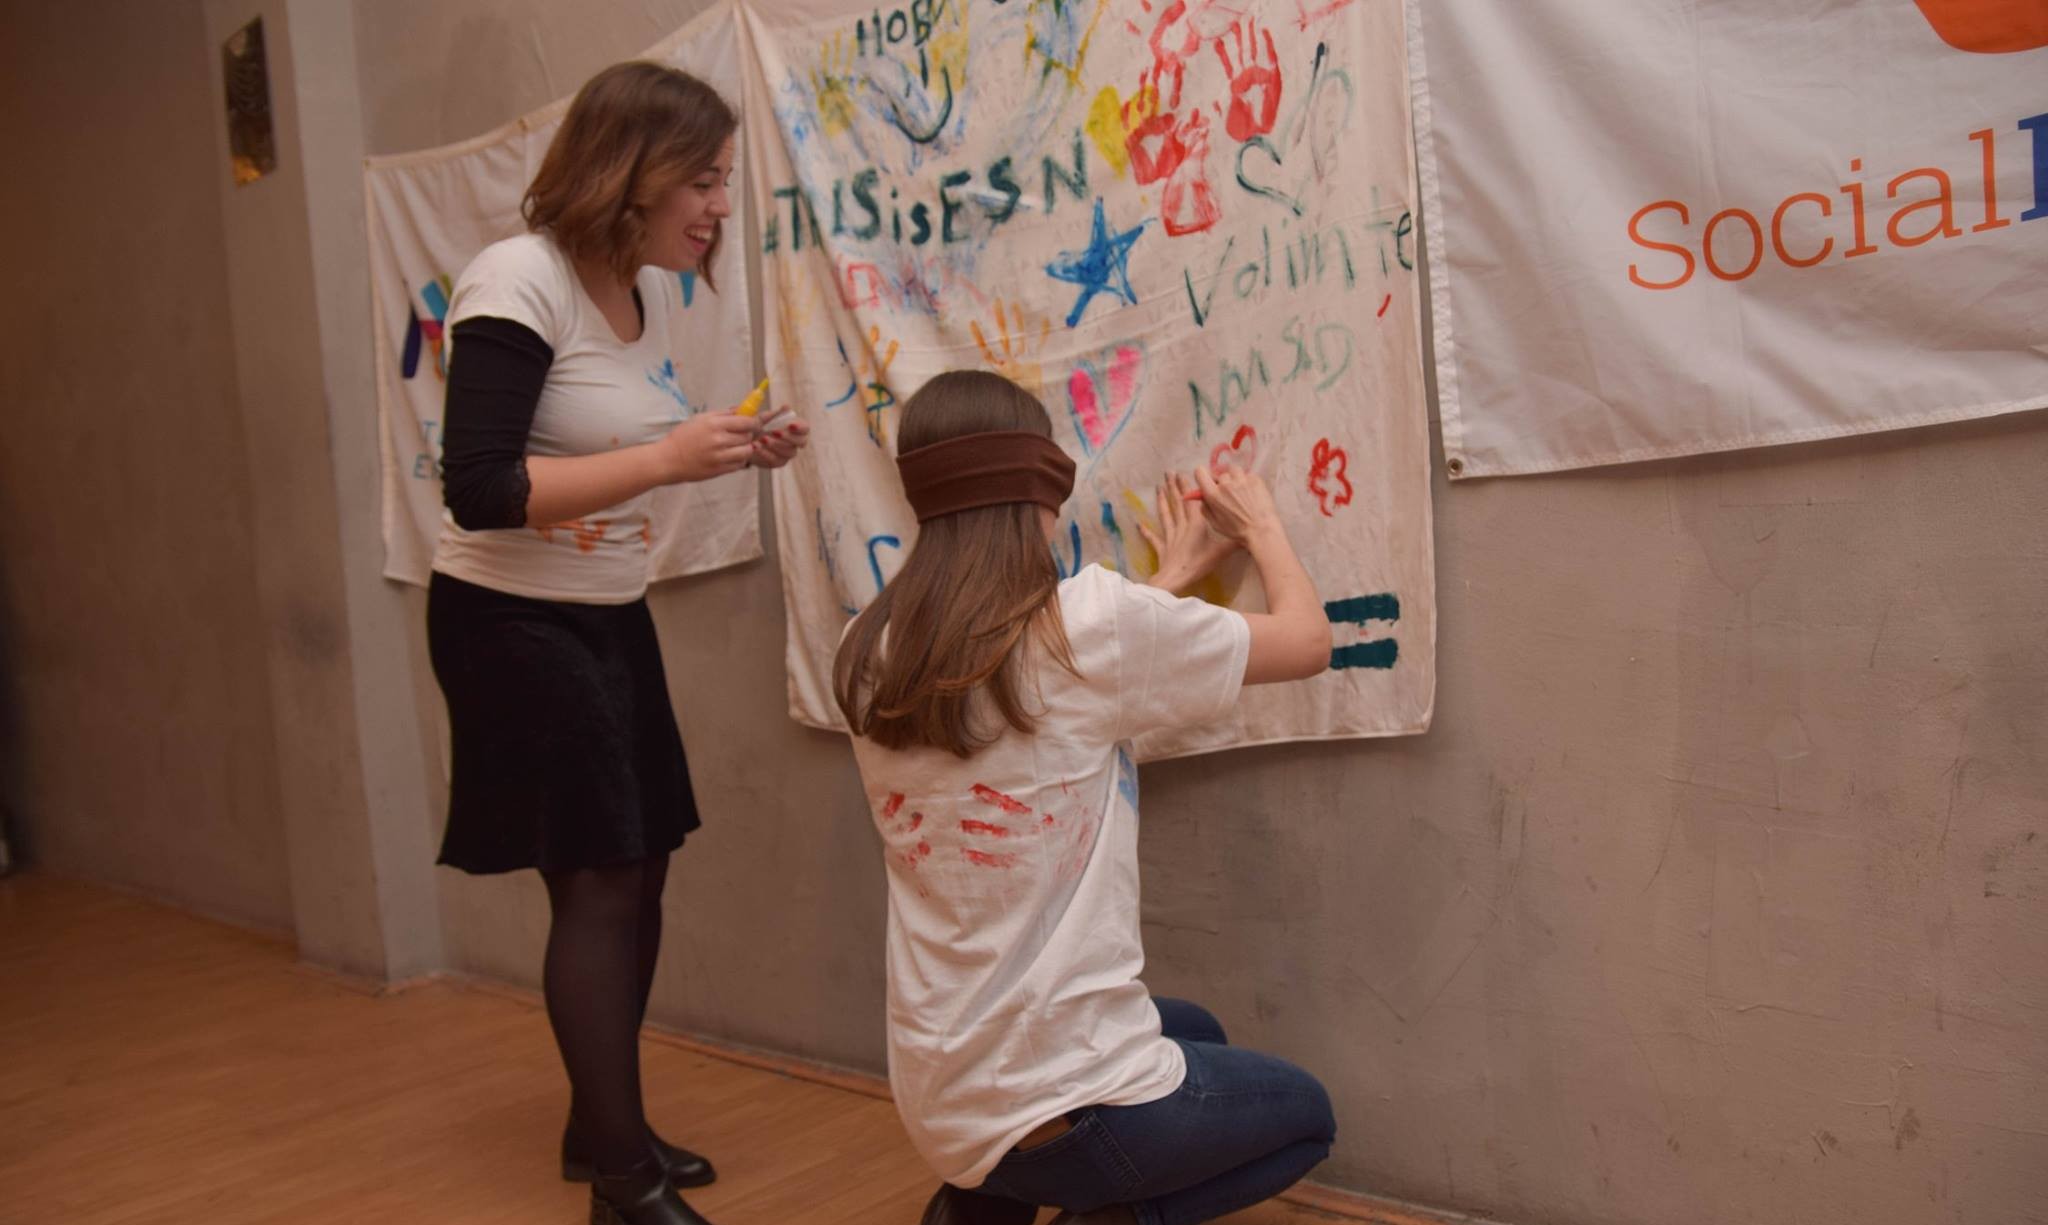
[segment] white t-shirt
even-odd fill
[[[570,259],[544,234],[528,233],[492,244],[474,257],[457,282],[446,322],[449,328],[469,318],[497,317],[525,325],[552,347],[553,355],[525,449],[528,455],[578,457],[654,440],[693,412],[676,382],[669,319],[680,286],[675,276],[643,266],[635,278],[645,316],[640,338],[623,343],[580,285]],[[471,531],[460,528],[446,512],[432,562],[435,570],[500,591],[536,598],[594,604],[625,604],[641,597],[647,588],[651,538],[650,493],[559,526]]]
[[[1154,728],[1202,724],[1225,716],[1239,696],[1250,643],[1249,624],[1235,612],[1132,583],[1114,572],[1093,565],[1059,585],[1060,606],[1080,679],[1034,651],[1038,731],[1029,737],[1011,730],[967,761],[937,748],[892,752],[856,736],[854,746],[873,817],[885,845],[889,886],[887,953],[889,1070],[895,1101],[914,1145],[943,1179],[971,1189],[1028,1131],[1068,1111],[1096,1104],[1126,1105],[1158,1100],[1180,1087],[1186,1071],[1181,1049],[1162,1036],[1159,1016],[1143,983],[1137,852],[1138,792],[1129,739]]]

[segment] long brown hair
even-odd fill
[[[960,511],[926,520],[900,572],[855,622],[836,656],[834,682],[836,701],[854,733],[890,749],[937,746],[965,759],[995,741],[1004,729],[976,716],[980,693],[1008,727],[1030,735],[1037,721],[1020,692],[1026,680],[1019,659],[1035,644],[1069,672],[1076,671],[1057,600],[1059,574],[1045,536],[1038,504],[1008,503]],[[1015,430],[1051,437],[1049,417],[1039,401],[1007,378],[986,371],[955,371],[936,376],[905,402],[899,423],[898,450],[906,452],[969,434]]]
[[[610,66],[589,79],[575,96],[523,200],[520,210],[531,231],[546,231],[574,258],[601,262],[629,280],[637,270],[646,233],[646,214],[669,192],[713,164],[739,123],[735,111],[710,85],[685,72],[647,61],[629,61]],[[723,237],[721,223],[700,263],[698,275],[715,290],[711,269]]]

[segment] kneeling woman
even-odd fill
[[[1195,1004],[1152,997],[1142,983],[1136,844],[1139,799],[1129,740],[1152,729],[1203,724],[1227,716],[1244,685],[1308,678],[1328,666],[1330,626],[1262,483],[1247,474],[1171,476],[1159,493],[1161,571],[1147,587],[1093,565],[1062,582],[1048,544],[1074,474],[1037,399],[993,373],[955,372],[938,376],[907,401],[901,418],[899,471],[921,529],[901,572],[848,628],[834,678],[889,866],[888,1035],[894,1097],[915,1146],[946,1182],[927,1207],[924,1221],[1026,1225],[1039,1204],[1065,1209],[1064,1221],[1192,1225],[1262,1201],[1293,1183],[1327,1155],[1335,1130],[1327,1094],[1309,1073],[1278,1059],[1227,1045],[1217,1020]],[[1245,614],[1170,594],[1193,586],[1236,547],[1247,549],[1263,580],[1271,613]]]

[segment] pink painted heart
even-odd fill
[[[1069,405],[1082,446],[1091,457],[1102,453],[1124,427],[1137,403],[1144,361],[1144,349],[1133,343],[1119,343],[1090,357],[1077,360],[1067,382]]]
[[[1210,460],[1211,472],[1218,474],[1230,469],[1249,474],[1256,463],[1258,451],[1258,441],[1256,429],[1248,424],[1240,426],[1228,443],[1218,445],[1212,449]]]

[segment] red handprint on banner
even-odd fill
[[[1180,116],[1169,110],[1158,110],[1132,125],[1126,144],[1134,180],[1142,186],[1165,180],[1161,198],[1161,218],[1168,235],[1176,236],[1208,229],[1220,216],[1220,208],[1207,178],[1209,118],[1197,109]],[[1125,110],[1127,120],[1162,106],[1156,75],[1150,74]]]
[[[1248,17],[1228,31],[1237,51],[1234,58],[1224,38],[1218,38],[1213,45],[1230,84],[1230,99],[1225,128],[1233,139],[1241,142],[1272,131],[1283,88],[1280,66],[1271,32],[1260,30],[1255,19]]]
[[[1135,180],[1140,186],[1163,182],[1159,214],[1169,237],[1208,230],[1220,217],[1221,210],[1207,176],[1209,120],[1197,105],[1179,114],[1187,58],[1221,35],[1214,0],[1174,0],[1162,9],[1146,42],[1154,60],[1141,76],[1136,94],[1123,107],[1126,147]],[[1151,0],[1142,0],[1145,12],[1152,13]]]
[[[1154,57],[1150,75],[1154,85],[1170,85],[1171,93],[1166,95],[1165,106],[1172,109],[1179,106],[1185,71],[1185,59],[1197,51],[1203,39],[1196,23],[1209,7],[1213,0],[1197,0],[1192,12],[1186,0],[1174,0],[1162,10],[1147,40],[1147,45]],[[1152,12],[1150,0],[1140,0],[1145,12]]]
[[[1158,70],[1154,68],[1141,76],[1139,91],[1122,108],[1127,129],[1126,148],[1135,182],[1141,185],[1149,185],[1177,172],[1189,153],[1185,133],[1191,122],[1175,115],[1163,98],[1158,85]],[[1198,111],[1193,119],[1201,119]]]

